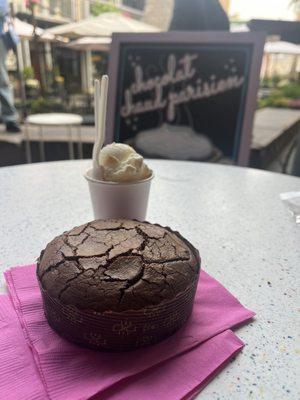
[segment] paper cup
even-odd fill
[[[146,217],[147,208],[151,182],[153,178],[153,174],[147,179],[135,182],[121,183],[102,181],[94,179],[92,169],[89,169],[84,175],[88,183],[95,219],[122,218],[144,221]]]

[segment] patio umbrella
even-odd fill
[[[156,32],[160,31],[159,29],[150,25],[125,16],[119,13],[102,13],[100,16],[86,19],[78,22],[65,24],[48,29],[46,32],[52,34],[66,36],[70,38],[74,38],[82,36],[111,36],[113,32]]]
[[[66,46],[68,48],[80,51],[86,50],[103,51],[109,51],[110,46],[111,42],[111,38],[107,37],[83,37],[78,39],[70,41]]]
[[[270,69],[273,65],[276,67],[277,59],[280,55],[284,55],[293,56],[293,61],[289,75],[292,77],[296,77],[297,73],[298,57],[300,53],[300,46],[293,43],[282,41],[276,41],[272,42],[266,42],[264,49],[265,57],[264,67],[264,71],[263,75],[268,77],[270,74]]]
[[[281,41],[278,41],[274,42],[267,42],[265,45],[264,51],[265,53],[276,54],[282,54],[299,55],[300,53],[300,46],[289,42]]]
[[[13,21],[14,28],[17,34],[20,38],[29,39],[29,40],[33,38],[33,33],[34,29],[33,25],[30,24],[17,18],[14,18]],[[55,41],[55,35],[47,32],[46,33],[44,29],[37,27],[36,29],[36,33],[42,41]]]

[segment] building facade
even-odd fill
[[[172,17],[174,4],[174,0],[164,0],[163,7],[160,0],[147,0],[144,10],[144,13],[142,18],[143,22],[145,22],[149,24],[157,27],[163,30],[168,30],[170,22]]]
[[[49,76],[59,75],[64,78],[68,91],[73,92],[87,90],[89,85],[86,78],[86,71],[91,69],[89,53],[72,51],[55,42],[45,41],[36,42],[33,38],[29,39],[23,38],[18,48],[18,55],[19,67],[22,71],[27,68],[33,68],[35,76],[41,83],[43,87],[47,86]],[[11,0],[14,15],[18,18],[31,24],[36,24],[38,27],[46,29],[56,25],[79,21],[90,16],[90,0],[34,0],[31,4],[31,0]],[[34,11],[29,7],[34,3]],[[77,79],[79,75],[82,79]]]
[[[99,3],[105,5],[112,5],[121,10],[128,15],[154,26],[156,26],[163,30],[168,30],[173,12],[174,0],[11,0],[13,6],[14,14],[20,19],[32,24],[33,22],[39,27],[46,29],[56,25],[79,21],[90,17],[90,13],[91,5]],[[93,78],[99,75],[101,69],[107,60],[106,55],[88,51],[90,50],[80,52],[68,49],[54,42],[41,42],[37,43],[32,39],[22,39],[18,52],[19,63],[22,70],[27,67],[33,67],[36,76],[42,83],[44,87],[47,84],[46,80],[48,72],[55,70],[57,74],[61,75],[64,80],[69,92],[78,92],[78,91],[89,92],[93,84]],[[230,6],[230,0],[219,0],[227,12]],[[34,3],[34,22],[30,4]]]
[[[35,5],[35,12],[37,20],[40,22],[40,26],[46,28],[53,25],[58,24],[81,20],[89,16],[90,0],[39,0],[33,2],[37,5]],[[25,19],[30,17],[30,10],[28,6],[31,0],[12,0],[13,7],[15,13],[21,16]]]
[[[174,0],[147,0],[144,2],[144,7],[142,19],[145,22],[158,27],[163,30],[168,30],[172,18],[174,5]],[[226,12],[228,14],[230,7],[230,0],[220,0],[220,3]]]

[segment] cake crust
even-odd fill
[[[80,310],[90,310],[101,313],[110,312],[123,312],[133,310],[140,310],[166,302],[171,300],[195,283],[198,279],[200,264],[199,252],[185,239],[178,233],[167,228],[145,222],[119,220],[96,220],[72,229],[53,239],[42,252],[38,261],[37,276],[42,289],[48,296],[62,304],[75,307]]]

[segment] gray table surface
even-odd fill
[[[176,228],[200,249],[204,268],[227,287],[244,305],[258,313],[253,322],[237,330],[237,334],[247,344],[242,351],[204,390],[198,398],[236,400],[245,399],[300,399],[299,376],[299,341],[296,336],[299,331],[299,279],[300,255],[300,230],[279,198],[281,192],[300,190],[300,179],[288,176],[250,169],[201,163],[150,160],[149,164],[156,174],[151,191],[148,220]],[[0,168],[0,271],[17,264],[32,263],[49,240],[63,231],[92,219],[92,213],[87,185],[82,175],[91,161],[69,161],[4,168]]]

